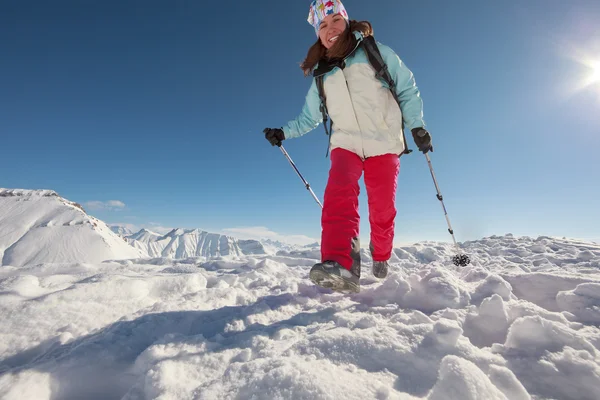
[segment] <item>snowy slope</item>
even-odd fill
[[[466,268],[455,267],[449,260],[454,248],[446,243],[420,243],[395,249],[390,275],[381,282],[371,276],[369,255],[363,254],[362,293],[344,296],[312,286],[307,278],[310,267],[317,259],[301,255],[250,256],[233,261],[223,258],[207,262],[203,259],[118,261],[96,265],[39,265],[22,268],[0,267],[0,315],[5,316],[0,325],[0,398],[7,400],[84,399],[426,399],[430,400],[535,399],[599,399],[600,391],[600,245],[553,237],[518,238],[507,235],[465,243],[464,248],[474,261]]]
[[[264,247],[259,241],[251,240],[241,240],[228,236],[201,231],[197,229],[186,230],[182,229],[174,229],[165,235],[160,235],[143,229],[133,235],[127,236],[126,239],[130,245],[138,249],[152,257],[161,257],[179,259],[191,257],[208,257],[231,256],[239,257],[245,255],[262,254],[266,254]]]
[[[9,265],[18,267],[30,264],[46,262],[81,262],[98,263],[106,260],[136,258],[142,255],[114,233],[102,222],[86,214],[81,206],[60,197],[56,192],[48,190],[13,190],[0,188],[0,265]]]

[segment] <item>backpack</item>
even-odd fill
[[[372,35],[364,38],[354,51],[362,46],[365,51],[370,64],[376,71],[375,75],[377,79],[383,79],[387,84],[394,98],[400,107],[400,102],[396,94],[396,85],[380,52],[374,37]],[[328,157],[331,140],[331,132],[333,121],[329,120],[330,124],[329,128],[327,127],[328,117],[328,113],[324,89],[323,79],[325,75],[320,68],[312,72],[318,89],[319,97],[321,102],[320,106],[320,110],[323,116],[323,122],[326,135],[329,136],[329,145],[327,150],[326,157]],[[408,148],[403,127],[402,129],[402,136],[404,141],[405,149],[403,154],[408,154],[413,151]]]

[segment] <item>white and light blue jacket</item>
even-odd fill
[[[404,124],[409,130],[419,127],[425,127],[423,116],[423,103],[412,73],[390,47],[377,43],[382,56],[396,85],[396,94],[400,102],[400,108],[385,82],[375,77],[375,71],[369,62],[366,53],[361,46],[345,58],[345,68],[335,67],[324,75],[323,82],[328,112],[333,123],[330,141],[330,149],[341,148],[351,151],[364,158],[385,154],[402,154],[406,149],[406,141],[402,129]],[[316,81],[314,78],[300,115],[282,127],[286,139],[296,138],[305,134],[316,128],[323,120]],[[361,33],[353,32],[360,43],[363,37]]]

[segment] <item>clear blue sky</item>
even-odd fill
[[[299,113],[311,80],[303,77],[299,65],[316,36],[306,20],[309,0],[208,2],[200,1],[37,1],[0,1],[0,186],[12,188],[49,188],[78,203],[120,201],[126,207],[87,207],[90,213],[110,223],[151,224],[232,232],[237,228],[264,227],[280,234],[320,238],[320,210],[280,152],[264,141],[263,127],[279,127]],[[592,70],[580,62],[586,57],[600,59],[600,2],[596,0],[422,1],[343,1],[352,19],[371,20],[378,40],[392,47],[414,73],[424,101],[425,119],[434,141],[433,163],[459,242],[494,234],[551,235],[600,239],[600,156],[600,84],[579,87]],[[397,241],[451,240],[424,157],[418,152],[402,158],[397,197]],[[325,157],[327,139],[321,126],[305,136],[284,143],[287,150],[321,199],[330,163]],[[364,186],[361,180],[361,235],[368,238],[368,216]]]

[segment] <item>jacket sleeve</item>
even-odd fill
[[[321,123],[323,119],[320,109],[320,100],[315,79],[313,79],[311,86],[306,96],[305,103],[299,116],[292,120],[282,127],[286,139],[296,138],[305,134],[316,128]]]
[[[423,119],[423,104],[418,87],[417,88],[413,74],[392,49],[384,44],[377,43],[384,60],[388,66],[389,71],[396,84],[396,94],[399,99],[404,121],[409,130],[419,127],[425,127],[425,123]]]

